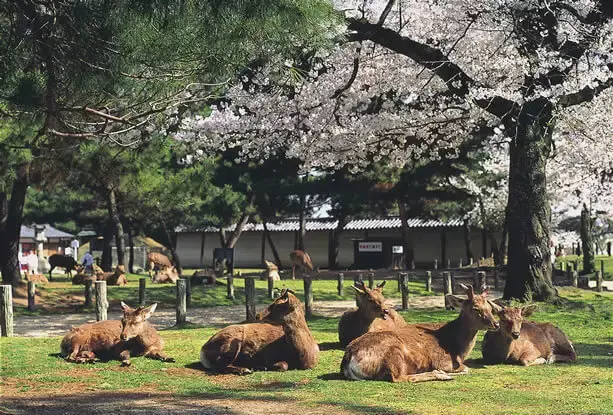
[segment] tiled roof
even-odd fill
[[[48,224],[45,224],[45,237],[50,238],[63,238],[67,239],[70,238],[74,238],[74,235],[62,231],[53,227]],[[23,225],[22,224],[20,232],[20,238],[28,238],[35,239],[35,232],[34,228]]]
[[[401,221],[399,217],[386,217],[388,218],[366,219],[359,219],[350,221],[344,228],[346,230],[364,230],[387,229],[399,229],[401,226]],[[461,227],[462,223],[462,219],[453,219],[446,221],[431,219],[410,218],[407,221],[409,228]],[[272,232],[295,231],[299,230],[299,220],[287,220],[267,223],[267,229]],[[317,220],[311,219],[306,221],[305,227],[307,231],[332,230],[336,228],[338,221],[330,220]],[[183,227],[176,228],[176,232],[216,232],[220,229],[212,226],[201,229],[187,229]],[[247,223],[243,228],[243,232],[258,231],[263,231],[263,224],[259,223]],[[234,224],[226,228],[227,232],[235,229],[236,225]]]

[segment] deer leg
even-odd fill
[[[295,267],[296,269],[295,265],[292,265],[292,280],[296,279],[295,278]]]
[[[550,360],[552,361],[549,363],[560,362],[566,363],[575,362],[576,360],[576,356],[567,355],[561,354],[554,354]]]
[[[285,361],[278,361],[280,362],[276,362],[272,367],[272,370],[283,372],[287,371],[289,368],[289,366],[287,362]]]
[[[245,375],[253,373],[251,369],[244,367],[235,366],[231,364],[222,369],[223,374],[224,373],[240,375]]]
[[[175,359],[166,355],[166,354],[159,350],[154,348],[151,348],[146,352],[144,356],[151,359],[159,360],[163,362],[171,363],[175,362]]]
[[[129,349],[125,349],[119,353],[119,357],[121,361],[121,365],[122,367],[131,366],[130,355],[130,351]]]
[[[453,378],[450,374],[445,372],[441,370],[432,370],[434,371],[416,374],[412,374],[396,376],[392,376],[392,382],[409,382],[414,383],[430,381],[438,381],[453,380]]]

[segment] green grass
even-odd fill
[[[595,256],[595,262],[596,270],[600,270],[601,265],[601,261],[604,261],[604,280],[613,280],[613,258],[605,255]],[[578,268],[580,273],[583,269],[583,256],[571,255],[561,256],[556,259],[555,268],[560,269],[560,264],[563,262],[574,262],[576,259],[578,262]]]
[[[297,411],[306,406],[316,410],[318,405],[325,405],[358,413],[371,412],[379,413],[504,414],[613,414],[613,294],[602,294],[565,288],[560,291],[567,300],[561,308],[543,304],[534,316],[534,320],[554,322],[564,330],[575,344],[579,357],[579,363],[529,367],[507,366],[481,366],[478,360],[468,361],[472,373],[449,382],[433,382],[418,384],[392,384],[385,382],[349,382],[337,376],[343,352],[330,347],[337,341],[337,319],[317,317],[308,323],[322,348],[319,365],[313,370],[282,373],[261,372],[245,377],[221,377],[209,376],[198,369],[197,361],[200,347],[215,331],[212,327],[162,331],[168,354],[176,358],[177,363],[167,364],[142,358],[133,358],[133,368],[121,369],[116,361],[84,366],[73,365],[51,355],[58,351],[60,339],[4,338],[0,340],[2,387],[10,387],[13,393],[23,393],[23,398],[28,399],[30,393],[44,394],[56,389],[78,388],[90,393],[101,390],[149,390],[171,392],[174,398],[189,397],[248,401],[258,399],[286,402],[295,405]],[[457,313],[441,310],[403,312],[408,321],[443,321],[453,318]],[[480,359],[481,334],[470,359]]]
[[[244,279],[234,278],[235,300],[227,300],[227,290],[225,278],[215,286],[192,286],[192,307],[203,307],[244,304]],[[74,286],[66,278],[56,277],[53,282],[36,287],[44,296],[43,303],[49,307],[58,307],[66,303],[66,298],[82,297],[84,292],[84,286],[80,285]],[[350,287],[353,283],[353,279],[344,279],[343,296],[338,295],[336,280],[320,280],[314,279],[313,284],[314,299],[320,301],[349,300],[354,299],[354,292]],[[136,274],[127,274],[128,285],[122,287],[112,286],[107,286],[107,297],[110,302],[124,301],[129,304],[136,304],[138,300],[138,280],[144,276]],[[147,303],[157,302],[162,306],[174,306],[176,302],[176,287],[171,284],[152,284],[147,278]],[[283,280],[275,282],[275,289],[288,288],[293,290],[302,299],[304,295],[304,282],[300,279],[296,280]],[[267,281],[256,280],[256,302],[262,304],[268,302],[267,291]],[[417,280],[409,282],[410,295],[433,295],[425,291],[425,282]],[[397,282],[389,280],[384,290],[386,297],[393,298],[399,298],[400,294],[397,290]],[[13,309],[16,315],[25,315],[49,313],[49,310],[30,312],[23,306],[17,306]],[[80,307],[82,303],[78,300],[78,307],[60,308],[56,312],[88,312],[93,309]]]

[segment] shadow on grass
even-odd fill
[[[341,346],[339,342],[322,342],[324,343],[319,343],[319,349],[320,351],[337,350],[344,350]]]
[[[194,370],[200,372],[206,373],[209,374],[209,372],[206,372],[204,368],[199,361],[195,362],[194,362],[184,365],[185,368]]]
[[[403,410],[402,412],[393,410],[389,408],[382,406],[374,406],[362,405],[351,403],[335,401],[324,401],[320,403],[327,405],[331,405],[340,407],[345,410],[351,411],[359,414],[368,413],[390,415],[406,415],[415,413],[416,412]]]
[[[339,372],[335,372],[333,373],[329,373],[318,376],[317,378],[321,380],[332,381],[337,380],[342,381],[346,381],[346,380],[343,375]]]

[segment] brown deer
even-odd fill
[[[127,285],[128,282],[125,276],[125,267],[122,265],[117,265],[113,272],[96,272],[95,276],[97,281],[106,281],[108,285],[115,285],[120,286]]]
[[[292,279],[295,279],[295,271],[297,267],[303,272],[309,271],[313,271],[314,267],[309,254],[301,250],[295,250],[288,254],[291,262],[292,270]],[[316,273],[319,274],[319,269],[316,269]]]
[[[406,324],[405,320],[392,308],[388,306],[382,292],[384,286],[387,281],[383,281],[371,290],[362,283],[358,286],[351,286],[357,292],[358,308],[345,312],[339,321],[338,330],[340,345],[344,348],[352,341],[365,333],[372,331],[392,331],[399,327],[404,327]]]
[[[202,348],[200,354],[200,362],[205,369],[218,372],[245,374],[257,369],[285,371],[289,369],[312,369],[318,362],[319,348],[306,323],[303,306],[290,290],[283,290],[279,298],[257,315],[258,322],[228,326],[212,336]]]
[[[266,270],[263,271],[260,275],[260,280],[266,280],[271,279],[274,281],[278,281],[280,280],[280,276],[279,274],[277,265],[272,262],[265,260],[264,261],[266,266]]]
[[[460,285],[467,293],[467,300],[453,295],[448,295],[448,301],[452,306],[461,307],[460,316],[451,322],[440,324],[409,324],[394,331],[369,332],[349,343],[341,364],[341,373],[350,380],[386,380],[394,382],[418,382],[434,380],[450,380],[456,375],[468,373],[469,369],[463,363],[474,347],[478,331],[484,329],[495,329],[499,327],[493,312],[499,310],[499,306],[486,299],[487,289],[480,295],[474,294],[472,286]]]
[[[150,279],[153,277],[153,271],[157,268],[161,270],[168,268],[172,268],[173,264],[168,257],[160,253],[152,252],[147,255],[147,268]]]
[[[96,276],[94,275],[90,275],[83,273],[76,273],[72,279],[72,285],[84,285],[86,280],[96,281]]]
[[[155,283],[175,283],[179,278],[178,272],[174,266],[172,267],[168,267],[158,271],[154,276],[152,282]]]
[[[536,308],[535,304],[519,307],[505,307],[498,313],[500,320],[500,330],[486,332],[482,346],[482,350],[484,361],[489,364],[496,364],[503,363],[527,366],[559,362],[573,362],[577,361],[577,355],[571,342],[561,329],[550,323],[540,323],[524,321],[524,317],[530,316]]]
[[[88,324],[73,328],[63,339],[61,343],[61,354],[67,361],[79,363],[93,363],[96,358],[103,360],[117,359],[121,361],[122,366],[131,366],[130,356],[142,356],[167,362],[174,362],[174,360],[163,353],[164,342],[152,325],[147,321],[156,309],[157,303],[146,308],[140,307],[133,309],[121,301],[124,314],[122,320],[109,320]]]

